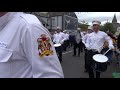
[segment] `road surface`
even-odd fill
[[[72,48],[71,48],[69,49],[65,52],[63,52],[63,61],[61,65],[62,65],[63,70],[65,78],[89,78],[88,75],[88,73],[85,73],[84,70],[84,52],[80,54],[82,55],[80,57],[76,56],[72,56],[73,54]],[[115,63],[117,62],[113,54],[114,61],[113,59],[113,61],[108,67],[107,71],[101,74],[101,78],[113,78],[112,75],[113,72],[120,72],[120,69],[118,69],[118,65]]]

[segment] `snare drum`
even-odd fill
[[[54,44],[55,49],[57,53],[63,52],[62,51],[61,44]]]
[[[99,54],[97,54],[93,56],[93,61],[94,59],[92,66],[92,68],[96,71],[101,72],[105,72],[107,69],[107,63],[108,59],[105,55]]]
[[[62,45],[60,44],[54,44],[54,47],[60,47]]]

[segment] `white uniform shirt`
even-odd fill
[[[8,13],[1,17],[0,18],[0,78],[63,78],[63,72],[55,50],[53,46],[53,45],[52,41],[51,41],[49,32],[43,26],[37,18],[33,15],[29,14],[25,14],[21,12],[8,12]],[[44,39],[40,39],[43,35],[44,37],[46,35],[50,40],[46,41],[48,42],[40,43],[39,39],[41,41]],[[43,48],[45,52],[43,54],[42,50]],[[41,47],[39,47],[40,45],[41,44]],[[47,47],[47,51],[46,49]]]
[[[55,42],[55,40],[57,33],[54,33],[53,36],[53,42]]]
[[[63,43],[65,39],[65,34],[62,32],[55,34],[54,37],[53,42],[57,44],[59,43],[63,44]]]
[[[87,33],[87,34],[83,36],[82,41],[84,44],[85,46],[88,36],[89,38],[89,33]]]
[[[105,41],[106,41],[109,43],[109,47],[110,45],[113,46],[113,42],[112,41],[106,33],[101,31],[98,31],[98,33],[93,32],[88,35],[89,36],[86,41],[86,45],[85,46],[89,49],[96,49],[99,53],[102,49]]]
[[[77,33],[76,36],[76,42],[79,43],[80,43],[81,37],[80,38],[80,33]]]
[[[81,37],[83,38],[84,37],[84,33],[82,31],[81,33]]]
[[[69,34],[65,33],[67,34],[64,34],[64,36],[65,40],[69,40]]]

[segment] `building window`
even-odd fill
[[[55,25],[55,17],[52,17],[52,27],[56,26]]]

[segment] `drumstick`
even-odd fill
[[[103,55],[104,55],[110,51],[112,49],[110,49],[106,51]]]

